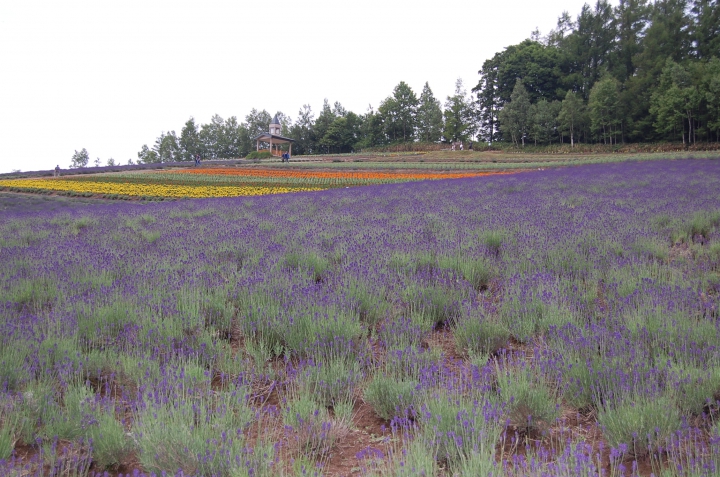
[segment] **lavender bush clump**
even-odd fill
[[[290,195],[140,204],[93,204],[24,213],[16,207],[0,219],[0,474],[88,475],[125,469],[135,455],[137,473],[201,475],[272,475],[332,472],[333,459],[353,438],[359,409],[395,428],[394,440],[367,471],[387,474],[604,475],[652,466],[655,475],[712,475],[717,472],[720,370],[720,160],[677,160],[594,165],[491,177],[374,186]],[[583,431],[559,440],[557,434],[580,423]],[[594,446],[577,437],[597,435]]]

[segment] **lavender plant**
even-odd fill
[[[362,392],[381,416],[418,418],[410,440],[399,443],[386,472],[406,473],[401,463],[429,472],[482,473],[497,458],[474,449],[501,445],[498,435],[517,401],[531,402],[541,430],[557,430],[554,411],[560,402],[591,420],[595,415],[614,445],[611,471],[618,471],[633,448],[658,457],[657,472],[710,473],[718,449],[712,446],[720,344],[720,161],[677,160],[593,165],[504,176],[375,186],[279,196],[144,204],[80,203],[42,211],[35,205],[4,212],[0,228],[0,393],[12,400],[14,421],[1,420],[6,442],[34,446],[37,458],[32,464],[14,455],[0,467],[7,475],[27,464],[36,472],[45,456],[49,467],[82,473],[92,458],[97,469],[118,464],[127,453],[119,428],[130,434],[144,472],[184,472],[199,475],[281,472],[276,453],[263,451],[263,461],[244,436],[245,426],[278,411],[291,427],[287,437],[296,444],[304,434],[311,440],[288,451],[287,467],[314,474],[350,425],[352,399]],[[549,450],[545,441],[525,460],[507,455],[491,467],[494,474],[544,475],[599,474],[597,457],[576,441]],[[277,399],[277,392],[302,387],[312,407],[333,432],[317,444],[287,412],[301,397]],[[504,348],[514,349],[521,373],[498,377],[487,359]],[[67,436],[77,460],[58,465],[61,449],[50,452],[55,434]],[[251,396],[231,413],[223,412],[227,391],[237,385]],[[689,443],[691,433],[707,436],[704,446]],[[114,414],[130,410],[134,419],[121,422]],[[477,433],[466,436],[460,414]],[[179,446],[184,431],[192,451]],[[660,401],[672,411],[661,414],[655,404]],[[527,425],[518,410],[514,425]]]

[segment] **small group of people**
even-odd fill
[[[281,162],[289,162],[290,156],[290,154],[288,153],[283,153],[282,155]]]
[[[194,157],[194,165],[196,166],[200,166],[201,164],[201,158],[200,154],[196,154]]]
[[[456,148],[460,150],[460,151],[464,150],[464,143],[462,142],[458,142],[460,143],[452,143],[451,148],[452,151],[456,150]],[[471,142],[469,142],[468,150],[473,150],[473,143]]]

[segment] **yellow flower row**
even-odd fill
[[[125,195],[130,196],[146,196],[179,198],[183,197],[195,198],[249,196],[308,191],[324,190],[318,187],[293,188],[279,187],[195,186],[152,184],[127,184],[62,180],[34,179],[16,179],[14,180],[0,180],[0,187],[13,187],[38,190],[64,191],[80,193]]]

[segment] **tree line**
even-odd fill
[[[620,142],[679,141],[686,143],[720,140],[720,7],[718,0],[623,0],[614,8],[605,0],[598,0],[593,7],[586,4],[574,19],[566,12],[559,17],[556,28],[543,38],[536,30],[529,39],[506,48],[483,63],[479,82],[472,90],[476,95],[480,136],[489,141],[508,141],[520,146],[529,141],[541,144],[582,141],[612,144]]]
[[[444,106],[436,98],[427,81],[419,97],[408,84],[402,81],[393,89],[392,94],[382,101],[376,110],[371,105],[363,115],[345,109],[339,101],[331,105],[326,98],[317,118],[310,105],[302,105],[295,120],[280,111],[276,113],[282,127],[281,135],[295,139],[293,154],[346,153],[365,148],[417,141],[436,143],[443,141],[466,141],[474,137],[477,131],[474,110],[474,101],[463,86],[462,80],[458,79],[454,94],[446,99]],[[273,116],[265,110],[252,109],[241,122],[235,116],[225,119],[215,114],[207,124],[198,124],[192,116],[184,125],[179,135],[174,131],[162,132],[152,146],[143,145],[138,154],[138,163],[186,161],[198,155],[207,159],[243,157],[256,149],[254,137],[267,130]]]
[[[371,105],[363,115],[348,111],[337,101],[331,106],[327,98],[317,117],[309,105],[303,105],[294,120],[278,110],[283,135],[295,139],[293,154],[349,153],[356,150],[412,142],[432,143],[480,140],[490,143],[501,141],[515,145],[565,143],[599,143],[675,141],[686,143],[720,140],[720,4],[719,0],[622,0],[614,7],[606,0],[597,0],[593,7],[587,3],[574,19],[565,11],[558,19],[556,28],[543,38],[537,30],[521,43],[507,47],[482,64],[479,81],[469,94],[459,78],[453,94],[441,104],[426,82],[419,96],[402,80],[375,110]],[[178,135],[174,130],[161,133],[152,146],[143,145],[138,154],[138,163],[187,161],[198,155],[210,159],[243,157],[255,149],[254,137],[267,130],[272,117],[267,111],[252,109],[241,122],[234,115],[226,120],[215,114],[208,124],[198,124],[191,116]],[[77,152],[72,161],[89,162],[89,156]]]

